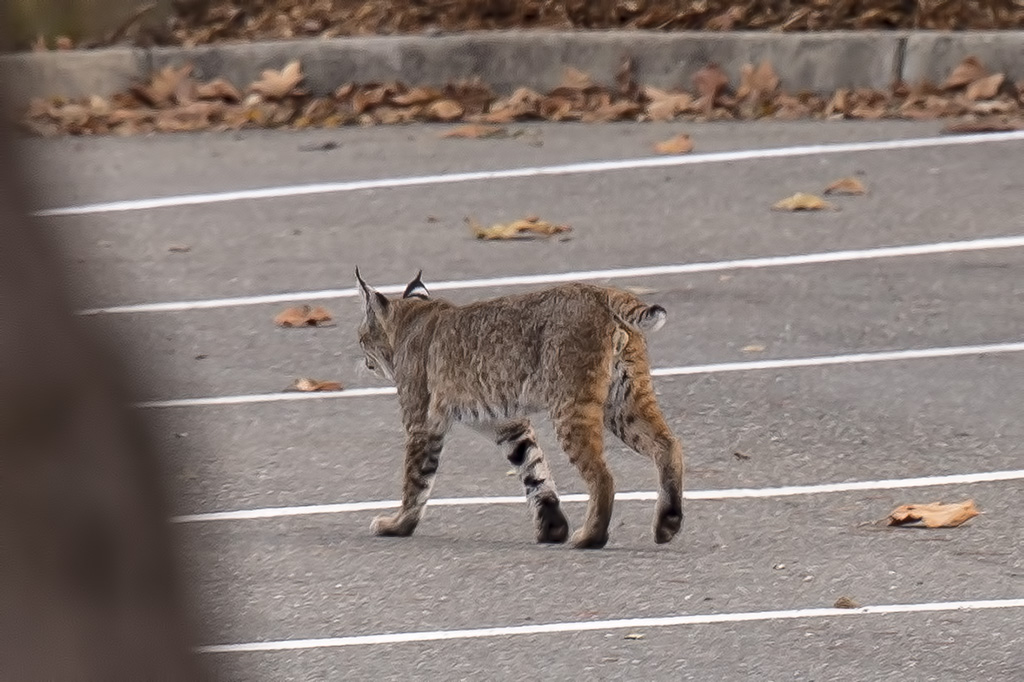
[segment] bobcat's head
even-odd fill
[[[400,305],[401,300],[391,300],[364,282],[357,268],[356,277],[363,300],[364,317],[358,329],[359,342],[365,356],[365,366],[380,377],[394,382],[393,354],[394,328],[393,320],[396,305]],[[422,270],[405,289],[401,299],[429,299],[429,294],[421,280]]]

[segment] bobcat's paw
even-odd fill
[[[581,528],[573,533],[570,540],[570,546],[579,549],[599,549],[604,547],[607,543],[608,539],[608,535],[607,531],[600,533],[588,533],[585,528]]]
[[[536,538],[538,543],[564,543],[569,536],[569,523],[560,508],[558,498],[542,500],[537,510],[537,533]]]
[[[680,531],[683,520],[683,516],[681,505],[677,504],[670,504],[663,507],[659,506],[654,523],[654,535],[656,544],[665,544],[672,540],[676,534]]]
[[[381,536],[410,536],[415,528],[415,524],[403,523],[401,516],[378,516],[373,519],[370,526],[371,531],[374,535]]]

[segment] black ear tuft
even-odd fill
[[[429,293],[421,279],[422,274],[422,270],[420,270],[414,280],[408,284],[403,294],[403,299],[412,298],[418,298],[424,300],[429,299]]]

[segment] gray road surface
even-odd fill
[[[399,540],[370,537],[372,511],[178,524],[208,644],[222,644],[699,614],[722,614],[830,607],[840,595],[873,605],[1024,598],[1020,480],[934,487],[687,502],[685,531],[668,547],[652,544],[650,502],[618,502],[609,547],[597,553],[534,545],[524,506],[487,504],[431,508],[415,537]],[[403,283],[423,267],[426,282],[796,254],[1024,234],[1024,141],[788,158],[330,194],[59,218],[46,227],[67,245],[82,308],[350,287],[356,264],[374,284]],[[1010,354],[663,377],[656,380],[664,411],[687,447],[687,490],[765,488],[1022,469],[1024,354]],[[760,620],[648,628],[635,640],[623,629],[219,654],[232,680],[584,679],[675,680],[1019,680],[1024,673],[1024,609]],[[614,281],[669,309],[669,323],[650,338],[653,365],[661,367],[1024,341],[1024,248]],[[475,141],[439,140],[437,127],[30,142],[27,148],[47,189],[44,207],[332,181],[385,178],[641,157],[680,125],[524,125],[518,138]],[[179,493],[173,501],[175,514],[395,499],[403,440],[393,395],[291,402],[150,409]],[[356,299],[327,300],[337,327],[285,331],[271,325],[278,304],[90,317],[89,324],[120,336],[126,356],[146,379],[141,398],[154,400],[278,392],[300,375],[339,380],[352,388],[384,385],[358,370]],[[926,137],[937,134],[934,124],[749,123],[689,126],[700,152]],[[514,496],[521,490],[494,448],[467,430],[457,430],[446,447],[435,497]],[[928,531],[872,527],[897,504],[971,497],[987,513],[958,529]],[[470,238],[463,217],[494,223],[532,214],[573,225],[572,240],[485,244]],[[767,210],[775,200],[857,173],[871,190],[866,197],[838,197],[838,212],[790,215]],[[620,492],[653,490],[654,468],[609,437],[608,454]],[[545,422],[539,430],[562,492],[583,491]],[[531,287],[496,287],[451,292],[462,302]],[[573,502],[566,511],[578,523],[584,506]],[[305,151],[327,141],[337,149]]]

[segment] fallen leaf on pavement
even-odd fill
[[[189,80],[193,68],[190,63],[178,68],[168,66],[155,73],[148,84],[131,88],[132,92],[148,104],[155,107],[165,106],[180,101],[179,94]]]
[[[779,201],[772,206],[772,210],[781,211],[807,211],[830,210],[838,210],[836,207],[818,196],[805,193],[797,193],[792,196]]]
[[[973,500],[967,500],[960,503],[946,504],[938,503],[902,505],[889,514],[887,521],[889,526],[912,524],[919,522],[925,527],[931,528],[948,527],[956,527],[981,513],[977,508]]]
[[[323,307],[314,307],[307,305],[292,307],[288,308],[277,315],[273,320],[278,326],[287,327],[323,326],[332,320],[331,314]]]
[[[303,392],[312,392],[339,391],[343,388],[340,382],[332,381],[324,381],[306,378],[301,378],[296,380],[293,386],[294,389]]]
[[[479,124],[467,124],[453,129],[441,134],[440,138],[451,138],[476,139],[507,136],[508,132],[503,126]]]
[[[428,104],[442,98],[442,93],[438,90],[434,88],[422,87],[417,87],[401,95],[391,96],[391,102],[396,105],[401,106],[408,106]]]
[[[765,60],[755,67],[751,64],[744,65],[741,70],[741,83],[736,92],[737,98],[744,99],[752,95],[760,97],[771,95],[778,89],[780,81],[771,63]]]
[[[702,98],[706,98],[712,101],[716,98],[723,88],[729,84],[729,78],[716,63],[711,63],[697,71],[693,77],[694,86],[698,93]]]
[[[657,153],[669,155],[674,154],[683,154],[691,152],[694,147],[691,137],[687,134],[681,134],[672,138],[665,140],[654,145],[654,149]]]
[[[969,84],[965,92],[965,97],[970,101],[990,99],[996,95],[1005,77],[1003,73],[997,73],[977,80]]]
[[[764,345],[760,344],[751,344],[742,348],[741,352],[751,353],[762,352],[766,349]]]
[[[427,107],[426,112],[429,117],[442,121],[451,121],[460,118],[465,112],[464,107],[456,101],[448,99],[443,99],[432,103]]]
[[[214,100],[219,99],[231,102],[238,102],[242,100],[242,94],[233,84],[222,78],[218,78],[207,83],[198,86],[196,90],[196,95],[199,99],[208,100]]]
[[[582,71],[573,67],[566,67],[563,73],[562,81],[560,87],[571,89],[575,89],[582,90],[592,86],[593,83],[589,75]]]
[[[859,608],[862,606],[850,597],[843,596],[838,598],[834,604],[834,608],[847,609],[854,609]]]
[[[547,237],[557,234],[572,231],[568,225],[559,225],[547,222],[533,216],[505,224],[498,223],[486,228],[470,218],[465,219],[477,238],[484,240],[504,240],[527,239],[538,237]]]
[[[824,195],[862,195],[866,194],[866,189],[861,181],[854,177],[847,177],[838,180],[830,184],[824,191]]]
[[[992,132],[1006,132],[1020,130],[1024,130],[1024,119],[1010,120],[997,117],[990,117],[951,123],[945,126],[941,131],[942,133],[953,134],[985,133]]]
[[[640,633],[629,633],[624,636],[624,639],[629,640],[639,640],[644,638],[644,635]]]
[[[261,79],[250,86],[250,90],[257,93],[270,100],[280,100],[294,93],[295,89],[304,77],[301,71],[301,63],[297,60],[293,60],[280,71],[269,69],[263,71]]]
[[[191,251],[191,246],[184,244],[173,244],[168,246],[168,251],[174,253],[186,253]]]
[[[977,57],[972,55],[965,58],[950,74],[942,85],[942,88],[948,90],[966,86],[988,75],[988,71]]]

